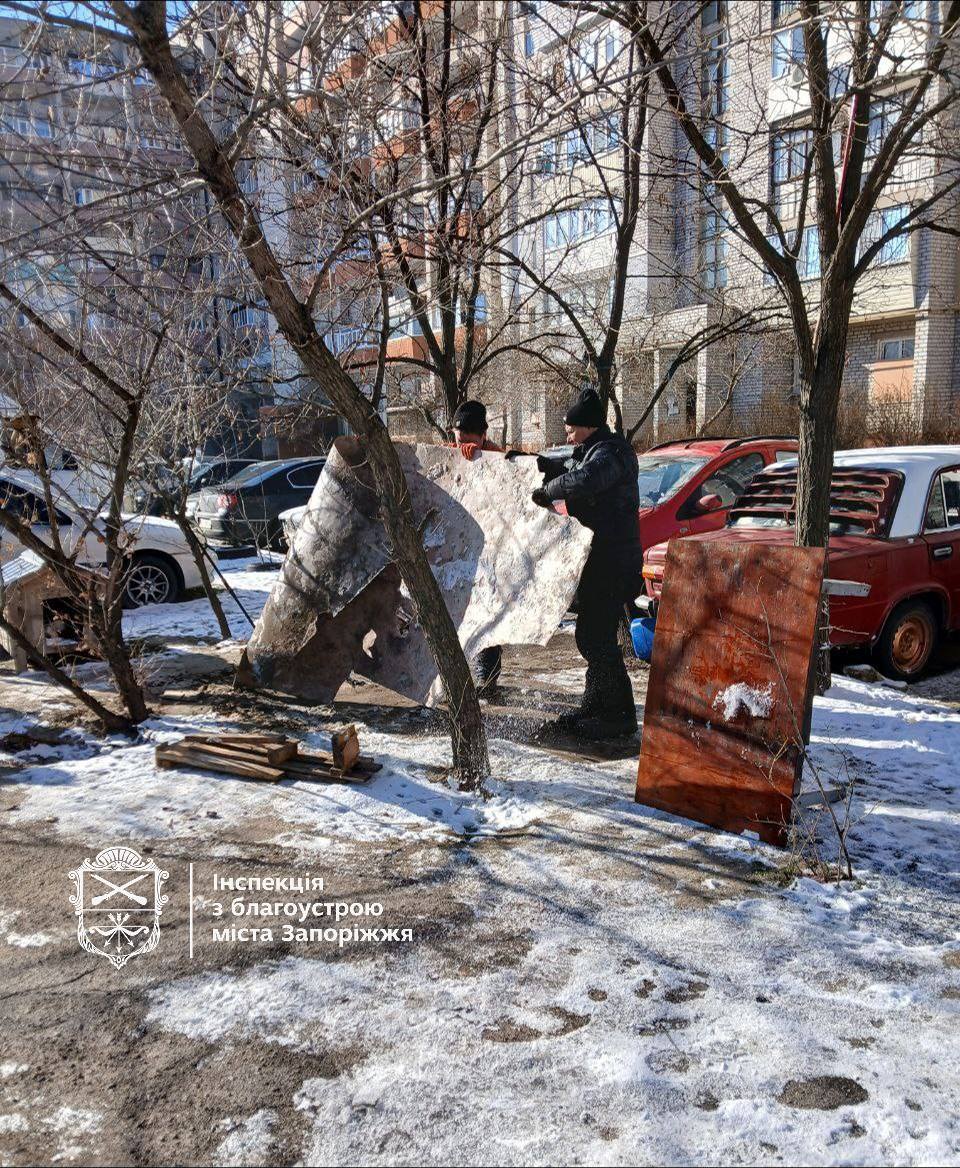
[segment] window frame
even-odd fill
[[[960,475],[960,464],[940,468],[934,476],[928,491],[924,508],[921,532],[922,536],[934,534],[955,534],[960,536],[960,521],[955,525],[947,524],[943,527],[936,528],[927,526],[927,517],[935,489],[939,489],[940,501],[943,509],[944,521],[948,519],[948,513],[943,481],[944,476],[948,474],[955,474]]]

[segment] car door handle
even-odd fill
[[[950,545],[939,545],[932,550],[933,558],[938,559],[945,559],[951,557],[953,554],[953,547]]]

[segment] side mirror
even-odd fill
[[[714,493],[701,496],[696,504],[696,508],[699,513],[704,514],[712,512],[722,508],[723,504],[721,497]]]

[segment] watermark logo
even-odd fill
[[[119,970],[131,959],[152,951],[159,942],[159,918],[169,896],[162,893],[162,885],[169,873],[160,869],[153,860],[146,860],[130,847],[113,847],[102,851],[92,860],[85,859],[78,869],[69,873],[77,891],[70,899],[78,918],[78,939],[81,946],[89,952],[105,957]]]

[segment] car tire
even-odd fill
[[[939,632],[939,622],[931,605],[923,600],[907,600],[896,606],[888,618],[874,649],[874,662],[879,672],[888,677],[909,682],[921,676],[929,662],[937,643]]]
[[[151,553],[139,553],[132,558],[125,582],[123,601],[124,608],[133,609],[151,604],[172,603],[179,599],[181,587],[177,570],[170,560],[163,556]]]

